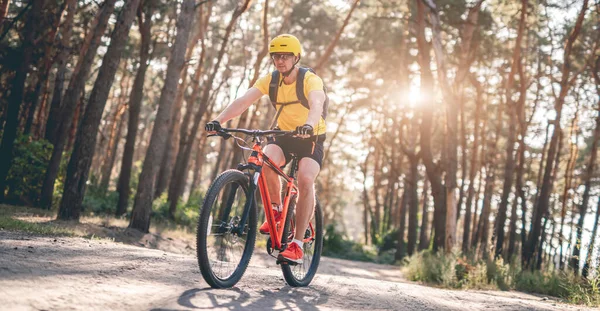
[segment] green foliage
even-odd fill
[[[35,234],[49,235],[56,236],[71,236],[75,234],[73,232],[65,228],[49,223],[40,223],[28,222],[16,219],[14,219],[9,215],[0,215],[0,230],[17,231],[25,232]]]
[[[558,297],[566,297],[568,293],[566,286],[566,282],[568,282],[568,277],[563,274],[552,273],[537,271],[532,272],[528,271],[524,271],[520,273],[515,281],[515,288],[520,291],[531,292]]]
[[[594,306],[600,306],[600,272],[594,278],[584,279],[569,273],[561,272],[522,271],[520,266],[516,264],[507,264],[501,259],[496,260],[478,261],[469,260],[454,253],[446,254],[442,252],[434,253],[428,249],[409,257],[405,273],[410,280],[452,288],[475,289],[497,289],[506,290],[515,289],[521,291],[563,298],[569,302]]]
[[[23,135],[17,138],[13,151],[13,161],[10,168],[7,179],[8,190],[7,201],[13,204],[20,204],[33,205],[37,203],[45,175],[46,169],[51,157],[53,147],[48,141],[44,140],[33,141],[30,136]]]
[[[342,233],[336,230],[335,224],[328,224],[325,229],[325,232],[323,240],[323,255],[325,256],[344,259],[359,261],[383,263],[389,264],[394,263],[394,258],[395,250],[383,252],[378,256],[376,252],[363,246],[362,244],[354,242],[344,237]]]
[[[106,191],[102,189],[93,182],[87,187],[85,196],[83,202],[83,212],[90,213],[96,215],[100,214],[101,215],[105,214],[109,215],[113,215],[116,213],[116,209],[118,201],[119,194],[115,191]]]
[[[178,225],[190,228],[195,228],[198,219],[201,203],[203,200],[204,193],[198,192],[194,192],[186,203],[180,200],[175,211],[174,219],[170,219],[169,212],[169,203],[166,193],[154,200],[153,204],[152,219],[160,223],[171,223],[173,222]]]
[[[430,250],[426,250],[415,254],[408,259],[407,272],[407,276],[410,280],[428,283],[444,285],[448,287],[455,288],[460,287],[460,282],[458,277],[456,268],[457,262],[457,257],[453,254],[449,254],[447,255],[442,252],[434,253]],[[461,276],[465,273],[460,268],[458,271]]]

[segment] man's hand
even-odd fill
[[[301,138],[307,138],[313,135],[313,128],[312,126],[308,124],[304,124],[304,125],[296,127],[296,129],[295,131],[297,136]]]
[[[208,134],[216,134],[216,132],[221,130],[222,128],[219,121],[214,120],[207,123],[206,122],[205,129],[207,133],[208,131]]]

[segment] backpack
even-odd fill
[[[276,104],[280,104],[281,106],[277,112],[273,122],[272,127],[274,126],[280,114],[283,107],[292,104],[302,104],[305,108],[310,109],[309,103],[304,93],[304,79],[307,71],[313,72],[311,73],[316,74],[312,68],[298,67],[299,69],[298,76],[296,82],[296,93],[298,100],[290,102],[282,103],[277,103],[277,97],[279,85],[280,77],[280,72],[276,70],[272,72],[271,81],[269,85],[269,97],[273,106],[276,108]],[[325,119],[327,115],[327,111],[328,107],[329,99],[327,95],[327,89],[324,84],[323,90],[325,94],[325,100],[323,106],[322,118]]]

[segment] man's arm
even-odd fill
[[[323,107],[325,100],[325,95],[324,91],[320,90],[314,90],[308,93],[308,99],[310,110],[305,124],[311,125],[315,129],[318,124],[323,112]]]
[[[222,111],[214,120],[222,124],[240,115],[262,96],[263,96],[262,92],[256,87],[252,87],[247,90],[245,94],[235,100]]]

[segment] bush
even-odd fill
[[[8,188],[7,201],[12,204],[35,205],[38,201],[46,171],[53,149],[52,145],[47,140],[32,140],[30,136],[22,135],[15,142],[15,146],[13,150],[13,161],[10,167],[7,178],[7,184]]]
[[[460,257],[455,253],[446,254],[442,252],[433,253],[427,250],[415,254],[409,258],[406,268],[406,276],[411,280],[453,288],[492,289],[499,289],[504,290],[515,289],[521,291],[563,298],[573,303],[584,304],[595,306],[600,305],[600,272],[592,279],[584,279],[566,272],[522,271],[518,264],[505,264],[502,259],[495,260],[477,261],[469,260],[465,257]]]
[[[196,192],[192,194],[187,202],[182,202],[182,200],[178,203],[173,220],[169,218],[169,202],[167,199],[167,194],[165,193],[158,198],[154,200],[153,204],[152,219],[160,223],[169,223],[174,222],[175,224],[190,228],[195,228],[198,219],[200,208],[204,194],[200,192]]]
[[[378,256],[375,250],[370,249],[360,244],[345,238],[343,234],[335,229],[335,224],[330,224],[326,226],[323,241],[323,256],[359,261],[374,262],[388,264],[394,263],[395,250],[390,250],[383,252]]]
[[[119,193],[115,191],[107,191],[101,188],[93,183],[91,183],[87,188],[86,193],[84,197],[83,204],[83,211],[87,213],[91,213],[97,215],[115,215],[116,209],[118,203]]]
[[[453,254],[449,254],[447,255],[442,252],[434,253],[429,250],[425,250],[425,251],[417,253],[409,258],[406,272],[410,280],[442,285],[454,288],[460,287],[460,282],[457,276],[457,257]],[[458,269],[459,273],[461,273],[462,269]]]

